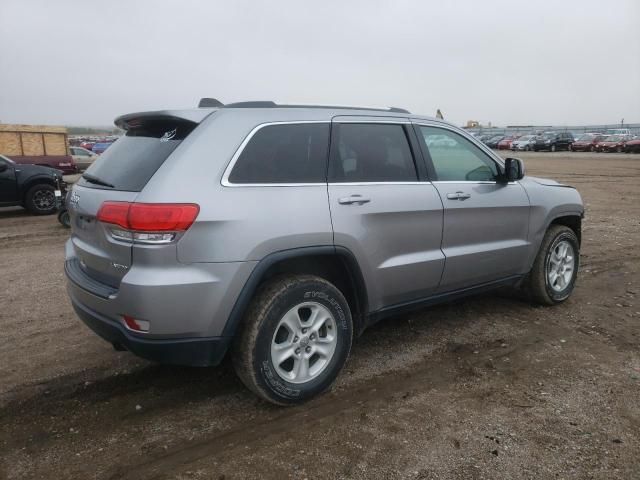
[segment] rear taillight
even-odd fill
[[[172,242],[178,232],[186,231],[194,222],[199,212],[199,206],[195,204],[160,204],[138,203],[108,201],[103,203],[98,212],[96,220],[122,228],[112,228],[111,232],[114,237],[121,240],[135,241],[141,243],[167,243]]]

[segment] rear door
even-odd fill
[[[153,116],[131,121],[126,134],[116,142],[90,166],[73,188],[68,201],[72,229],[71,236],[72,244],[81,269],[89,276],[103,283],[117,288],[123,276],[127,273],[132,261],[132,242],[115,239],[113,234],[118,227],[97,222],[96,218],[102,204],[107,201],[133,202],[150,179],[182,141],[195,127],[198,123],[173,117]]]
[[[480,146],[468,138],[441,124],[416,124],[416,133],[424,150],[431,177],[444,205],[444,213],[442,247],[446,260],[439,290],[443,292],[478,285],[525,272],[529,249],[528,234],[529,212],[529,199],[524,189],[518,182],[504,183],[496,182],[500,169],[496,161]],[[433,141],[445,135],[451,142]]]
[[[386,306],[403,303],[427,296],[437,288],[443,270],[444,258],[440,248],[442,225],[442,203],[434,186],[427,180],[424,164],[416,163],[417,143],[409,121],[403,118],[385,118],[337,116],[333,120],[328,182],[329,198],[335,245],[347,248],[355,255],[364,276],[369,296],[370,310],[374,311]]]

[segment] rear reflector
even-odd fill
[[[147,321],[136,319],[132,317],[127,315],[123,315],[123,321],[126,327],[131,330],[139,332],[148,332],[149,330],[150,323]]]
[[[127,230],[146,232],[186,231],[194,222],[199,212],[199,206],[195,204],[160,204],[117,202],[107,201],[102,204],[96,217],[99,221],[119,226]]]

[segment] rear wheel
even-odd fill
[[[529,291],[535,301],[542,304],[552,305],[563,302],[571,295],[576,281],[579,264],[579,245],[575,233],[568,227],[561,225],[551,225],[544,237],[527,282]]]
[[[551,144],[550,150],[551,152],[555,152],[556,150],[556,146],[554,143],[552,146]]]
[[[30,188],[27,192],[25,198],[25,207],[32,213],[38,215],[46,215],[54,213],[56,210],[56,203],[55,190],[53,186],[46,184],[39,184]]]
[[[329,282],[319,277],[308,275],[284,275],[270,280],[261,287],[246,313],[242,333],[235,339],[233,359],[235,369],[239,377],[248,388],[267,401],[281,405],[288,405],[301,403],[327,390],[338,376],[349,355],[353,334],[352,320],[348,304],[341,292]]]
[[[590,148],[590,152],[594,152],[596,151],[596,147],[592,145]]]
[[[622,153],[622,148],[623,147],[619,146],[616,148],[616,152],[618,153]]]

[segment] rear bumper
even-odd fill
[[[116,347],[120,347],[130,351],[136,355],[146,359],[165,364],[192,366],[211,366],[218,365],[224,357],[230,341],[230,337],[208,337],[173,339],[148,339],[135,336],[126,330],[124,326],[105,317],[83,305],[72,300],[73,307],[79,317],[88,327],[105,340],[111,343]]]
[[[233,305],[253,268],[255,262],[242,262],[191,264],[180,264],[166,255],[162,259],[164,264],[153,265],[148,257],[152,254],[160,254],[161,250],[154,250],[150,253],[142,249],[136,252],[138,262],[132,264],[117,287],[105,283],[82,271],[80,257],[76,256],[73,241],[71,238],[66,245],[65,271],[67,279],[67,290],[71,300],[113,323],[120,325],[124,315],[149,322],[149,333],[140,334],[129,331],[136,338],[141,336],[150,340],[179,340],[187,338],[215,338],[224,336],[224,330]]]

